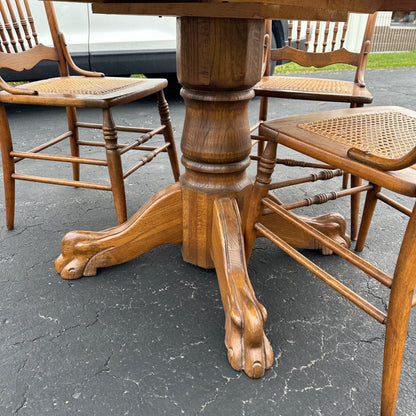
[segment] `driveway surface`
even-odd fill
[[[215,272],[190,265],[182,260],[180,246],[161,246],[125,264],[98,271],[97,276],[64,282],[54,270],[54,261],[59,254],[61,238],[70,230],[100,230],[116,225],[116,220],[110,193],[18,181],[17,186],[16,228],[12,231],[5,230],[3,189],[0,190],[0,211],[2,218],[0,229],[0,415],[38,416],[51,415],[136,415],[140,416],[181,415],[228,416],[235,415],[288,416],[379,415],[384,327],[355,307],[267,241],[258,240],[248,266],[251,279],[258,298],[268,309],[268,320],[264,328],[276,354],[273,366],[260,380],[253,380],[228,366],[224,341],[224,317]],[[392,273],[406,220],[402,214],[379,204],[363,256],[374,260],[384,270]],[[367,86],[375,95],[374,105],[394,104],[416,109],[416,67],[390,70],[367,70]],[[40,136],[65,129],[65,121],[57,109],[10,106],[9,112],[13,135],[29,149]],[[130,216],[154,193],[173,181],[166,155],[161,156],[128,179],[127,197]],[[384,310],[388,292],[335,256],[322,256],[318,253],[308,253],[311,257]],[[396,415],[416,416],[416,318],[413,313],[410,324]],[[344,106],[318,102],[273,100],[269,118]],[[126,106],[116,113],[128,124],[136,117],[149,122],[153,101],[146,100]],[[179,96],[169,95],[169,101],[178,147],[184,118],[184,104]],[[331,206],[315,207],[307,213],[315,214],[329,210],[341,212],[349,219],[348,200],[336,200]],[[352,79],[351,70],[320,75]],[[289,191],[302,197],[311,185],[302,185]],[[251,102],[250,119],[256,120],[258,99]],[[34,172],[46,175],[48,168],[42,166]],[[294,172],[279,168],[282,177]],[[341,180],[336,178],[333,186],[340,188]],[[253,165],[248,172],[254,174]]]

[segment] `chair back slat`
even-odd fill
[[[307,51],[309,47],[309,41],[311,34],[311,22],[309,21],[307,21],[306,35],[305,44],[305,51]],[[290,46],[290,41],[289,44]]]
[[[12,30],[13,35],[10,36],[16,35],[15,36],[17,37],[17,41],[15,40],[13,44],[16,53],[19,49],[16,45],[20,45],[20,50],[22,50],[22,51],[26,50],[24,43],[24,40],[21,33],[21,29],[23,29],[21,25],[21,22],[17,19],[12,5],[10,1],[11,0],[6,0],[10,17],[12,22],[12,26],[14,30],[13,32]],[[17,5],[18,1],[15,2],[15,3],[17,9]]]
[[[20,24],[24,32],[26,41],[28,45],[29,48],[32,48],[32,43],[31,34],[29,30],[29,26],[28,21],[29,21],[29,17],[25,15],[20,2],[19,0],[16,0],[16,4],[19,16],[20,22]],[[29,5],[26,2],[27,6]],[[30,12],[30,8],[28,11]]]
[[[290,20],[288,26],[288,45],[282,48],[272,49],[270,55],[271,61],[290,60],[304,66],[324,67],[334,63],[344,63],[359,67],[363,58],[363,53],[354,52],[348,51],[344,46],[350,17],[349,15],[347,21],[343,22],[317,21],[310,21]],[[367,26],[364,35],[363,44],[367,42],[366,46],[367,50],[373,34],[376,14],[368,16]],[[303,40],[302,37],[306,32],[306,36]]]
[[[358,66],[360,59],[360,55],[349,51],[345,49],[338,49],[330,53],[326,52],[306,53],[302,50],[298,50],[285,45],[283,48],[271,51],[271,60],[281,60],[283,59],[295,62],[304,67],[309,67],[313,66],[319,68],[338,63],[343,63],[347,62],[351,65]]]
[[[315,22],[314,25],[314,29],[313,34],[314,32],[313,52],[316,53],[317,51],[318,46],[319,32],[319,26],[320,28],[319,22]],[[301,23],[299,21],[298,25],[300,26]]]
[[[16,53],[16,48],[14,44],[15,42],[13,34],[9,20],[8,15],[5,10],[3,2],[0,2],[0,8],[2,20],[1,24],[2,28],[1,33],[2,31],[2,46],[6,52],[10,53],[11,51],[10,45],[13,45],[13,49]]]
[[[22,4],[21,0],[13,0],[13,4],[11,0],[2,0],[0,4],[1,16],[1,20],[0,24],[2,27],[1,39],[3,50],[10,53],[12,51],[16,53],[28,50],[38,44],[37,34],[33,18],[29,4],[27,0]]]
[[[329,21],[325,22],[324,40],[323,41],[323,50],[327,50],[328,39],[329,33]],[[333,31],[335,37],[335,30],[334,32]]]
[[[4,55],[0,54],[0,68],[10,69],[11,70],[18,71],[29,70],[33,68],[42,60],[46,60],[57,61],[57,56],[56,51],[52,48],[40,44],[35,47],[26,51],[19,53],[8,53]]]
[[[342,47],[343,49],[344,45],[346,34],[348,27],[348,21],[344,23],[343,28],[341,40],[340,45],[341,49]],[[369,15],[369,19],[372,19],[371,15],[370,17]],[[371,36],[372,38],[372,33]]]
[[[336,43],[336,39],[338,35],[339,23],[340,22],[335,22],[333,33],[332,45],[331,50],[335,50]]]
[[[299,49],[300,43],[301,26],[299,25],[297,25],[297,33],[296,44],[296,48]]]
[[[0,51],[5,53],[10,52],[7,42],[3,24],[0,21],[0,40],[1,38],[0,45]]]
[[[28,2],[28,0],[24,0],[25,7],[27,12],[28,21],[30,26],[33,38],[34,41],[36,45],[39,44],[38,39],[38,35],[35,26],[33,17]]]

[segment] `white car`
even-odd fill
[[[60,30],[64,33],[69,50],[77,65],[84,69],[104,72],[108,75],[128,75],[136,73],[153,74],[176,74],[176,22],[174,17],[109,15],[93,14],[89,3],[77,3],[55,2],[54,4]],[[28,72],[16,73],[2,69],[1,73],[7,81],[24,80],[29,80],[57,75],[55,63],[42,62],[38,70]],[[38,0],[29,0],[40,42],[47,45],[51,43],[47,21],[44,12],[43,2]]]
[[[109,15],[92,13],[91,5],[87,3],[80,3],[54,2],[59,28],[64,34],[71,55],[78,66],[83,69],[102,72],[110,76],[128,76],[132,74],[143,74],[153,76],[162,76],[176,82],[176,17],[168,17],[124,15]],[[28,81],[59,75],[56,62],[41,62],[33,70],[17,72],[1,69],[0,74],[6,81]],[[47,45],[52,43],[42,0],[28,0],[34,19],[40,43]],[[286,43],[288,34],[287,21],[274,20],[273,25],[273,44],[281,48]]]

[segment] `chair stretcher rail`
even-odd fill
[[[79,157],[48,154],[42,154],[26,152],[13,151],[9,153],[11,156],[20,158],[20,160],[26,158],[32,159],[47,160],[61,162],[66,162],[87,164],[103,166],[107,166],[107,160]]]
[[[71,136],[74,133],[71,131],[67,131],[61,135],[46,142],[26,152],[21,152],[26,155],[29,154],[37,153],[60,142]],[[16,159],[15,158],[15,163],[16,163],[29,156],[23,156]]]
[[[269,208],[274,212],[312,236],[318,241],[349,262],[360,269],[367,274],[374,278],[387,287],[390,288],[392,284],[392,278],[387,274],[383,272],[374,266],[353,253],[348,249],[341,246],[328,237],[318,231],[297,218],[295,215],[287,211],[269,199],[265,197],[262,201],[265,206]]]
[[[13,173],[12,178],[21,180],[44,183],[60,185],[80,187],[84,188],[110,191],[111,187],[110,185],[95,183],[79,181],[64,179],[53,178],[47,177],[43,177],[32,175],[21,174]]]
[[[123,173],[123,177],[124,179],[134,172],[139,168],[152,160],[156,156],[160,153],[166,150],[170,145],[170,143],[165,143],[165,144],[154,150],[145,155],[141,160],[134,165],[132,166]]]
[[[258,223],[255,226],[256,230],[269,239],[280,248],[309,270],[335,290],[378,321],[379,322],[385,324],[386,322],[386,315],[364,299],[323,270],[292,247],[262,224]]]

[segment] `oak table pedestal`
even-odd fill
[[[169,186],[158,192],[128,221],[116,227],[100,232],[74,231],[67,234],[62,241],[62,253],[56,261],[56,270],[66,279],[95,275],[97,268],[106,267],[128,261],[162,244],[182,244],[183,260],[202,267],[216,269],[225,315],[225,341],[231,366],[237,370],[243,370],[251,377],[261,377],[273,362],[273,352],[263,330],[267,315],[266,309],[257,301],[247,273],[244,245],[244,219],[252,183],[246,175],[251,147],[248,117],[248,105],[254,94],[251,88],[260,80],[264,30],[264,22],[260,19],[244,19],[197,17],[179,17],[178,22],[178,78],[183,87],[182,93],[186,106],[186,112],[181,145],[185,170],[179,182]],[[263,218],[270,228],[279,229],[279,235],[299,247],[319,248],[316,242],[308,237],[293,233],[291,226],[271,214]],[[310,223],[332,237],[348,244],[344,219],[335,214],[316,219],[310,219]]]

